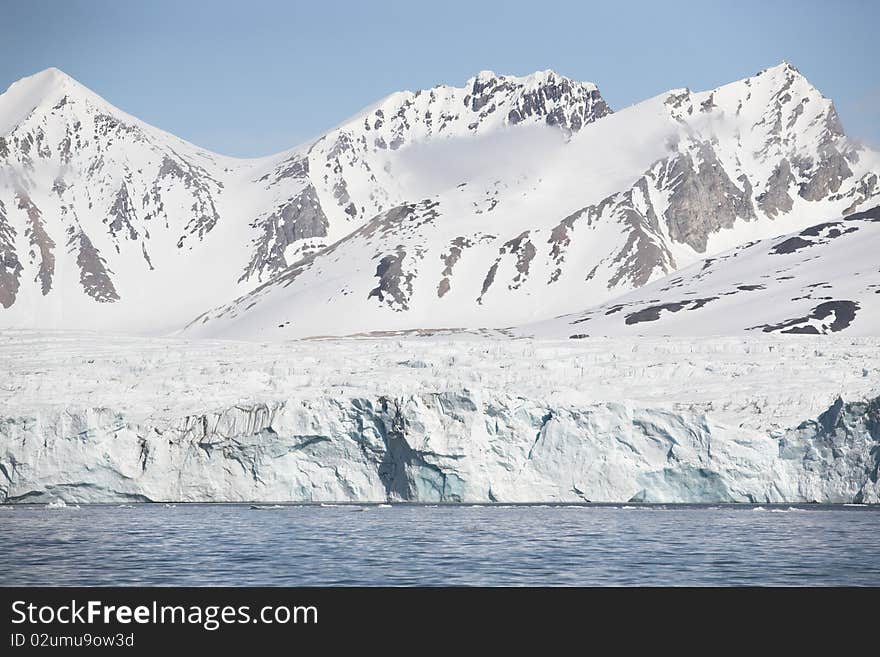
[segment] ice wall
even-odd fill
[[[0,499],[8,502],[213,501],[333,501],[496,502],[581,501],[606,502],[879,502],[877,471],[880,458],[880,397],[867,402],[835,402],[823,415],[783,432],[769,433],[720,425],[705,413],[620,403],[602,403],[584,407],[556,406],[509,396],[485,396],[476,390],[396,397],[296,400],[236,407],[186,417],[167,425],[128,422],[123,414],[101,408],[4,419],[0,425],[3,441]]]
[[[274,346],[124,340],[114,345],[80,339],[17,335],[0,345],[10,373],[0,393],[0,502],[227,501],[602,502],[880,502],[880,394],[874,386],[877,345],[871,341],[787,342],[608,342],[594,345],[487,340],[441,342],[420,340],[351,341]],[[549,376],[540,373],[550,353],[559,367]],[[578,373],[578,357],[587,371]]]

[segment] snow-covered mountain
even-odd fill
[[[517,334],[546,337],[570,337],[644,335],[707,336],[749,333],[806,334],[826,334],[842,332],[857,336],[877,336],[880,332],[880,272],[876,250],[880,240],[880,205],[872,209],[808,227],[785,236],[748,243],[702,261],[609,302],[580,312],[516,329]]]
[[[50,69],[14,84],[0,98],[0,248],[3,254],[0,276],[0,318],[4,325],[73,326],[116,326],[136,331],[151,327],[170,329],[197,303],[224,297],[226,288],[218,295],[215,277],[223,276],[235,258],[241,259],[247,232],[230,219],[221,201],[224,189],[247,169],[245,164],[204,151],[121,112],[60,71]]]
[[[392,94],[304,146],[265,159],[239,160],[209,153],[126,115],[54,68],[13,84],[0,101],[0,327],[104,328],[140,333],[170,332],[185,327],[190,335],[274,339],[313,335],[440,327],[500,327],[533,322],[596,305],[716,253],[750,241],[779,235],[875,205],[880,192],[880,156],[846,139],[833,106],[794,68],[784,63],[748,79],[704,92],[674,90],[612,114],[595,85],[575,82],[548,70],[520,78],[482,72],[462,86]]]
[[[273,338],[436,327],[498,327],[526,323],[601,303],[720,251],[753,240],[778,235],[865,207],[880,192],[878,155],[848,142],[832,105],[796,69],[784,63],[754,77],[707,92],[672,91],[590,123],[575,134],[554,140],[545,130],[496,132],[492,137],[413,145],[399,154],[407,177],[434,183],[407,203],[383,212],[323,250],[299,261],[248,295],[199,317],[187,330],[194,335]]]
[[[209,153],[126,115],[57,69],[49,69],[12,85],[0,98],[0,294],[2,326],[112,328],[142,333],[179,329],[199,311],[244,294],[256,284],[351,232],[380,212],[405,202],[417,187],[436,183],[409,180],[392,169],[393,155],[409,145],[454,137],[469,139],[509,126],[552,125],[552,132],[567,136],[609,112],[595,85],[576,83],[547,72],[516,79],[483,72],[463,88],[439,87],[425,92],[394,94],[306,146],[268,158],[242,161]]]

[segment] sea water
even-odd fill
[[[0,506],[0,585],[744,585],[880,585],[880,507],[799,505],[352,505],[317,505],[134,504],[49,507],[42,505]]]

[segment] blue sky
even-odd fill
[[[316,2],[253,0],[202,2],[176,0],[0,0],[0,87],[52,65],[62,69],[116,105],[150,123],[210,149],[232,155],[255,156],[279,151],[304,141],[394,90],[430,87],[440,83],[459,85],[482,68],[515,75],[550,68],[570,77],[595,82],[615,110],[674,87],[706,89],[747,76],[787,58],[826,95],[834,99],[848,134],[880,145],[880,80],[877,73],[876,28],[880,21],[880,3],[876,0],[815,0],[611,2],[445,0],[441,2],[323,0]]]

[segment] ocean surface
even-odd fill
[[[880,506],[777,506],[603,505],[561,506],[287,505],[283,506],[148,504],[128,506],[95,505],[60,508],[32,505],[0,507],[0,585],[715,585],[880,585]]]

